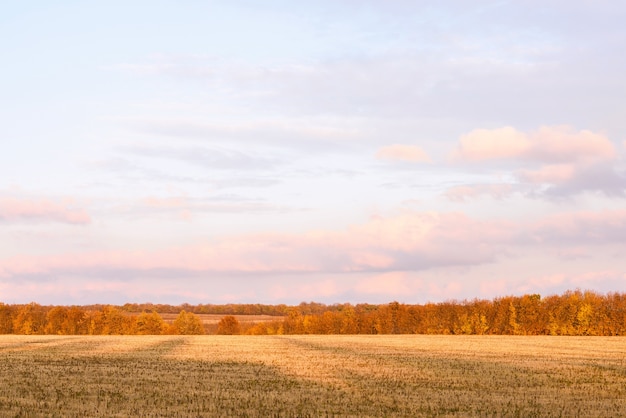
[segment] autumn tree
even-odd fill
[[[13,333],[13,317],[12,319],[13,311],[13,307],[0,303],[0,334],[8,334]]]
[[[44,332],[46,321],[46,314],[42,306],[33,302],[27,305],[24,305],[19,308],[13,320],[13,332],[17,334],[31,335],[34,334],[43,334]]]
[[[157,312],[153,311],[150,313],[146,313],[145,311],[137,316],[136,321],[136,333],[140,335],[159,335],[163,333],[165,329],[166,325],[161,316]]]
[[[46,318],[45,333],[51,335],[60,335],[64,334],[63,326],[67,319],[68,313],[68,308],[61,306],[57,306],[48,311]]]
[[[283,320],[284,330],[285,334],[305,334],[304,323],[304,318],[302,314],[298,308],[293,307],[287,310],[287,317]]]
[[[182,310],[170,305],[138,304],[127,304],[122,307],[104,305],[44,307],[35,303],[24,305],[6,305],[0,302],[0,333],[77,335],[82,334],[203,334],[205,330],[199,318],[192,312],[221,312],[225,315],[215,327],[218,334],[396,334],[420,333],[425,334],[452,334],[587,335],[626,335],[626,294],[620,293],[599,294],[592,291],[575,290],[545,297],[535,294],[502,297],[491,300],[451,301],[421,305],[407,305],[396,302],[382,305],[359,304],[354,306],[347,304],[324,305],[312,302],[290,307],[283,305],[181,305]],[[250,312],[278,314],[274,321],[263,321],[243,329],[234,316]],[[174,323],[167,327],[158,312],[180,312]],[[138,308],[144,308],[139,316],[132,315]]]
[[[217,334],[222,335],[235,335],[240,334],[241,330],[240,324],[236,317],[232,315],[225,316],[219,321],[217,329]]]
[[[274,321],[260,322],[255,324],[251,327],[246,330],[246,334],[251,335],[270,335],[281,334],[280,330],[284,331],[284,321],[276,320],[272,320]]]
[[[544,310],[542,306],[541,296],[538,294],[533,294],[531,295],[525,295],[518,299],[518,315],[521,333],[528,335],[541,335],[547,333],[549,320],[546,314],[544,316]]]
[[[517,318],[517,309],[515,308],[514,299],[511,295],[506,297],[497,298],[491,303],[490,312],[487,316],[490,334],[501,335],[512,335],[518,327]]]
[[[177,317],[169,329],[169,334],[186,335],[201,335],[205,333],[202,323],[198,317],[193,313],[182,310]]]
[[[614,293],[609,293],[606,297],[603,304],[604,305],[603,309],[605,313],[606,320],[605,329],[603,335],[626,335],[626,294]]]
[[[115,335],[134,334],[135,332],[134,328],[135,320],[133,317],[126,315],[116,307],[109,305],[103,307],[101,311],[96,313],[92,318],[90,326],[90,334],[99,335]]]
[[[341,312],[341,325],[340,334],[357,334],[359,326],[359,321],[354,308],[348,304]]]
[[[66,318],[62,326],[62,330],[63,334],[68,335],[84,335],[88,333],[88,324],[86,320],[86,314],[84,310],[77,306],[73,306],[68,309]]]

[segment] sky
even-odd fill
[[[422,303],[538,293],[548,295],[575,289],[626,293],[626,30],[626,4],[613,1],[418,1],[320,0],[316,2],[160,0],[90,2],[33,0],[0,4],[0,301],[8,303],[75,304],[145,302],[177,304],[224,303]]]

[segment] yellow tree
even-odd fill
[[[125,316],[118,308],[108,305],[103,307],[101,311],[96,313],[92,319],[92,321],[90,333],[97,335],[114,335],[133,334],[132,326],[134,325],[134,318]]]
[[[605,327],[606,330],[604,335],[626,335],[626,293],[609,293],[605,299],[606,322]]]
[[[140,335],[159,335],[163,333],[165,329],[165,323],[162,318],[157,312],[153,311],[150,313],[146,313],[145,311],[137,316],[136,321],[136,333]]]
[[[517,310],[513,302],[514,301],[510,301],[508,309],[509,313],[508,322],[508,333],[515,335],[520,335],[520,326],[518,320],[518,315]]]
[[[79,307],[73,306],[67,310],[67,315],[62,325],[62,333],[66,335],[83,335],[88,333],[88,323],[86,319],[86,314],[84,310]]]
[[[267,323],[263,322],[260,322],[255,324],[246,331],[246,334],[251,335],[268,335],[268,328]]]
[[[528,335],[538,335],[545,334],[548,329],[549,318],[543,314],[541,298],[540,294],[533,294],[531,295],[525,295],[518,299],[518,306],[519,308],[517,312],[521,333]]]
[[[46,315],[41,305],[34,303],[29,303],[31,304],[21,306],[17,311],[16,315],[13,321],[13,329],[14,333],[19,334],[31,335],[34,334],[43,334],[46,321]]]
[[[287,310],[287,316],[284,321],[283,325],[285,334],[301,334],[305,333],[304,322],[304,318],[299,309],[294,307]]]
[[[358,321],[355,310],[352,306],[348,305],[341,311],[341,325],[340,334],[357,334],[359,330],[358,329]]]
[[[177,317],[173,323],[170,327],[169,334],[190,335],[201,335],[205,333],[202,323],[198,317],[194,314],[190,312],[189,313],[184,310],[182,310]]]
[[[63,326],[67,319],[68,315],[68,309],[62,306],[58,306],[53,308],[47,313],[46,318],[45,333],[51,335],[60,335],[64,334]]]

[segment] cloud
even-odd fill
[[[516,189],[510,184],[480,184],[476,185],[471,185],[455,186],[448,189],[445,193],[445,195],[449,200],[461,202],[467,199],[475,198],[486,195],[496,199],[502,199],[510,195]]]
[[[528,195],[550,197],[563,197],[585,192],[600,192],[608,196],[626,196],[626,178],[621,172],[622,161],[615,146],[606,136],[586,130],[576,132],[572,128],[564,126],[542,127],[532,133],[523,133],[511,127],[490,130],[477,129],[461,137],[451,159],[457,163],[482,164],[495,163],[500,170],[508,169],[511,176],[521,185],[530,186]],[[484,188],[473,186],[460,186],[464,188],[450,189],[446,194],[449,198],[459,200],[475,195],[486,194]]]
[[[626,177],[617,164],[599,162],[591,165],[546,165],[537,170],[521,170],[515,174],[522,181],[543,188],[532,193],[550,197],[566,197],[585,192],[599,192],[610,197],[626,197]]]
[[[386,218],[376,217],[363,224],[354,225],[343,231],[311,231],[300,235],[268,233],[229,237],[203,245],[164,249],[153,252],[130,251],[94,252],[79,254],[58,255],[53,257],[24,257],[0,261],[0,277],[11,277],[21,274],[40,274],[66,272],[123,271],[179,271],[233,274],[344,273],[368,271],[421,270],[443,265],[472,264],[490,262],[499,251],[497,245],[501,232],[497,224],[485,225],[460,214],[448,214],[405,212],[396,216]],[[450,251],[450,248],[463,248],[463,251]],[[480,244],[475,243],[476,237],[480,237]]]
[[[191,147],[187,146],[170,147],[164,146],[135,146],[128,149],[132,154],[142,157],[176,160],[211,169],[226,170],[264,170],[271,169],[285,162],[275,156],[265,155],[250,151],[243,151],[234,149],[202,147],[195,146]]]
[[[571,164],[556,164],[552,165],[545,165],[536,170],[520,170],[518,173],[518,178],[530,183],[540,184],[545,183],[562,183],[570,180],[576,175],[576,167]]]
[[[94,168],[108,174],[114,174],[125,184],[138,181],[156,183],[176,183],[208,186],[212,189],[266,188],[279,184],[284,180],[270,176],[262,176],[257,172],[244,170],[245,176],[231,170],[221,170],[225,173],[220,177],[211,172],[207,175],[197,175],[193,173],[182,173],[180,169],[174,170],[170,166],[162,165],[147,164],[143,161],[132,161],[127,158],[116,157],[107,159],[95,160],[88,164],[88,168]],[[130,150],[133,157],[142,156],[140,149],[132,148]],[[150,158],[156,158],[152,154],[148,153]]]
[[[394,271],[370,277],[359,282],[354,288],[355,291],[360,293],[367,294],[393,296],[397,297],[408,293],[412,293],[412,284],[409,279],[407,272],[396,272]]]
[[[441,267],[470,266],[493,263],[515,251],[532,246],[551,247],[597,245],[625,242],[626,238],[626,211],[580,212],[564,214],[535,221],[518,222],[497,220],[485,221],[474,219],[460,213],[443,213],[404,211],[390,217],[374,217],[367,222],[336,231],[311,231],[301,234],[262,233],[228,237],[201,245],[168,248],[157,251],[109,251],[62,255],[51,257],[20,257],[0,261],[0,276],[11,277],[21,274],[41,274],[58,272],[139,271],[190,273],[236,274],[339,273],[407,271],[422,271]],[[158,205],[174,206],[177,211],[182,201],[154,201]]]
[[[511,127],[506,127],[498,129],[478,129],[460,137],[458,147],[453,154],[453,159],[457,161],[472,162],[513,159],[521,161],[530,161],[544,163],[573,163],[614,159],[617,155],[613,143],[605,136],[586,130],[576,132],[566,126],[542,127],[536,131],[529,133],[523,133]]]
[[[430,158],[423,149],[414,145],[409,145],[393,144],[395,145],[386,146],[379,149],[376,154],[376,158],[384,160],[411,162],[431,162]]]
[[[539,293],[544,294],[559,294],[569,290],[578,289],[593,289],[600,292],[614,292],[621,288],[625,277],[623,272],[618,270],[605,269],[598,270],[592,269],[588,271],[563,273],[550,273],[543,275],[530,276],[515,283],[505,283],[511,293],[520,294]],[[490,297],[494,297],[493,292],[485,291]]]
[[[248,145],[252,144],[257,147],[261,144],[268,147],[314,151],[327,153],[329,149],[337,151],[364,137],[363,133],[353,121],[331,117],[300,118],[292,117],[285,119],[265,118],[261,119],[250,114],[250,118],[232,123],[219,121],[215,122],[204,119],[176,118],[169,117],[156,119],[136,119],[124,120],[123,123],[132,129],[147,134],[169,137],[193,139],[207,143],[223,144],[225,140]]]
[[[626,241],[626,210],[605,210],[603,211],[585,211],[553,215],[534,223],[531,230],[529,231],[535,242],[540,243],[552,242],[561,245],[581,245],[586,246],[592,244],[622,243]]]
[[[342,49],[328,56],[310,55],[303,59],[276,60],[262,63],[238,60],[217,60],[210,57],[186,56],[161,56],[149,58],[140,63],[129,63],[108,67],[113,70],[128,72],[147,78],[157,75],[196,82],[203,88],[209,88],[227,103],[235,102],[260,104],[264,110],[315,115],[373,116],[449,118],[450,114],[477,115],[493,120],[493,113],[523,107],[524,99],[503,101],[501,97],[527,97],[543,85],[539,81],[551,76],[542,72],[550,64],[547,52],[555,53],[547,37],[528,36],[527,29],[510,23],[506,34],[499,30],[493,35],[474,30],[478,23],[464,29],[456,25],[449,26],[449,10],[442,9],[443,16],[431,10],[416,12],[413,19],[397,16],[387,21],[392,26],[382,28],[378,11],[375,22],[367,21],[353,26],[361,15],[351,16],[349,28],[359,31],[359,36],[350,38],[349,52],[342,48],[346,43],[335,41],[346,36],[343,31],[327,39],[327,43]],[[383,36],[371,37],[374,26],[379,30],[392,30]],[[459,19],[459,5],[452,10],[453,20]],[[357,48],[352,44],[365,34],[361,45]],[[524,39],[525,48],[519,48],[520,36]],[[474,97],[486,95],[488,99],[476,101]],[[344,21],[331,29],[345,26]]]
[[[572,128],[565,126],[558,126],[556,127],[542,127],[536,132],[529,135],[533,146],[529,151],[528,156],[538,161],[551,163],[568,162],[577,162],[600,161],[613,160],[617,155],[616,150],[613,144],[606,136],[586,130],[575,132]]]
[[[531,142],[527,136],[511,127],[506,127],[498,129],[480,129],[474,130],[467,134],[461,136],[457,149],[453,156],[455,160],[461,161],[480,162],[478,161],[501,159],[518,158],[528,153],[532,146]]]
[[[165,197],[149,196],[138,200],[122,208],[120,211],[130,215],[139,215],[143,217],[150,215],[168,215],[180,220],[190,221],[194,216],[209,213],[247,213],[296,211],[301,209],[269,203],[259,199],[251,199],[233,195],[217,195],[209,198],[198,198],[183,196],[171,196]]]
[[[194,82],[223,104],[238,101],[246,106],[251,104],[263,110],[325,114],[389,115],[414,118],[461,119],[527,124],[539,120],[575,120],[588,126],[605,126],[603,120],[619,126],[624,88],[622,83],[623,59],[612,51],[619,50],[624,37],[619,24],[623,11],[612,4],[611,10],[588,2],[577,2],[566,9],[558,2],[540,8],[527,8],[523,4],[492,2],[481,5],[466,5],[461,2],[435,6],[402,1],[390,6],[367,2],[368,6],[330,6],[335,12],[329,13],[325,4],[323,16],[317,7],[300,22],[306,27],[315,21],[314,28],[296,32],[315,36],[301,44],[289,36],[268,54],[262,53],[249,42],[238,46],[255,50],[251,55],[239,56],[236,48],[225,53],[154,55],[139,62],[114,65],[108,69],[133,73],[153,81],[154,75]],[[296,49],[283,56],[276,56],[287,44]],[[312,44],[326,46],[308,50]],[[568,16],[562,20],[554,16]]]
[[[92,292],[91,284],[99,284],[112,291],[128,288],[134,294],[155,295],[163,290],[141,290],[139,285],[149,279],[165,285],[174,281],[180,285],[171,289],[174,295],[192,286],[205,292],[217,283],[233,283],[228,292],[244,292],[247,283],[259,291],[262,282],[270,298],[305,298],[309,293],[328,298],[344,295],[362,296],[381,294],[397,298],[420,291],[425,295],[436,298],[458,297],[471,288],[480,288],[504,280],[501,292],[514,290],[523,285],[516,273],[509,279],[507,271],[523,272],[527,270],[552,277],[572,277],[572,271],[581,276],[587,271],[594,271],[611,257],[611,252],[626,245],[626,210],[569,212],[535,219],[516,220],[479,220],[460,213],[444,213],[404,211],[385,217],[377,216],[341,230],[314,230],[298,234],[259,233],[230,236],[197,244],[142,251],[120,250],[85,251],[45,256],[18,256],[0,259],[0,283],[28,282],[34,284],[73,280],[75,294]],[[185,202],[167,199],[150,201],[153,205],[172,207],[176,210]],[[563,256],[567,253],[576,254],[564,264]],[[499,272],[496,276],[489,268]]]
[[[92,221],[89,215],[84,209],[77,208],[75,202],[70,199],[62,199],[52,200],[44,198],[36,199],[8,197],[0,197],[0,221],[9,222],[57,222],[71,224],[88,224]]]

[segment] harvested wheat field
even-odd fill
[[[6,335],[0,337],[0,413],[4,416],[121,416],[153,417],[158,416],[286,416],[525,416],[626,416],[626,339],[617,337],[411,336],[24,336]]]

